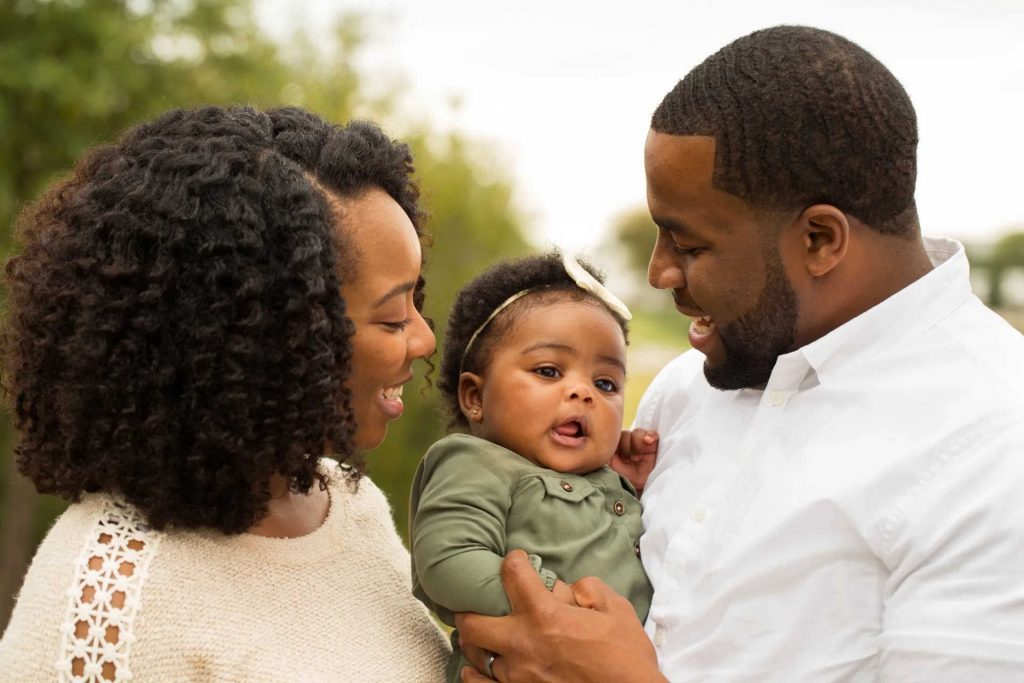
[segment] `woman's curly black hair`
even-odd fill
[[[578,286],[566,271],[559,252],[552,251],[544,254],[500,263],[491,267],[459,290],[449,315],[445,336],[439,377],[436,384],[449,420],[449,429],[468,429],[468,421],[461,411],[458,398],[459,378],[462,372],[484,373],[497,344],[523,312],[537,306],[560,300],[591,301],[607,309],[619,325],[628,343],[628,323],[593,295]],[[528,290],[528,294],[517,300],[502,311],[482,329],[467,352],[467,346],[476,331],[499,306],[514,295]],[[604,283],[604,275],[592,265],[579,258],[580,264],[600,282]]]
[[[300,109],[205,108],[172,111],[128,131],[117,143],[89,150],[70,174],[23,212],[17,226],[21,252],[7,262],[8,309],[3,330],[4,386],[22,436],[15,450],[19,469],[42,491],[77,501],[84,492],[104,491],[120,495],[143,513],[153,527],[209,528],[228,533],[244,532],[266,514],[271,476],[281,474],[296,493],[327,483],[316,462],[327,451],[352,465],[350,476],[357,482],[362,464],[354,449],[348,388],[353,330],[339,288],[353,267],[335,207],[373,187],[383,188],[407,213],[420,235],[422,218],[410,151],[367,122],[338,127]]]

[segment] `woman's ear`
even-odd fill
[[[805,271],[812,277],[821,277],[827,274],[841,262],[849,249],[850,235],[850,227],[846,215],[837,207],[826,204],[816,204],[805,209],[797,219],[796,224],[799,233],[801,245],[800,249]]]
[[[472,372],[462,372],[459,378],[458,397],[461,411],[470,423],[479,423],[483,421],[483,389],[484,383],[483,378]]]

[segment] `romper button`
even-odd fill
[[[625,510],[624,504],[620,501],[616,501],[612,507],[615,514],[620,516],[624,514]]]
[[[567,492],[572,492],[573,488],[572,484],[566,481],[561,481],[560,484],[562,489],[566,491]]]
[[[640,549],[640,545],[638,541],[634,543],[634,551],[637,557],[640,557],[641,552]]]

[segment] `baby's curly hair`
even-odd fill
[[[458,291],[448,319],[439,376],[436,385],[441,394],[444,409],[449,419],[449,429],[467,430],[469,425],[460,408],[458,395],[459,377],[463,371],[481,374],[486,370],[494,351],[501,339],[523,312],[537,306],[565,299],[596,304],[607,309],[619,325],[628,344],[628,323],[593,295],[579,287],[567,273],[558,250],[543,254],[495,264]],[[467,352],[467,347],[474,333],[500,305],[514,295],[528,290],[528,294],[517,300],[502,311],[482,329]],[[604,282],[604,273],[580,258],[579,263],[600,282]]]
[[[327,483],[316,462],[328,451],[349,464],[352,481],[358,481],[362,463],[353,446],[354,427],[348,389],[353,328],[339,289],[356,264],[338,229],[338,205],[378,186],[399,203],[422,236],[422,220],[410,151],[365,121],[338,127],[300,109],[205,108],[172,111],[128,131],[117,143],[87,151],[71,173],[23,212],[18,222],[19,253],[7,262],[8,309],[2,333],[5,390],[22,436],[15,450],[18,467],[42,491],[77,501],[83,493],[102,491],[119,495],[139,509],[153,527],[212,528],[229,534],[246,531],[267,513],[270,477],[280,473],[296,493]],[[422,279],[416,303],[422,305]]]
[[[882,234],[909,236],[917,232],[919,226],[914,199],[918,134],[914,108],[905,90],[889,70],[864,49],[838,34],[806,26],[777,26],[749,34],[730,43],[689,72],[663,100],[652,116],[652,130],[671,135],[704,135],[716,138],[714,185],[762,209],[802,209],[816,203],[828,203],[856,217]]]

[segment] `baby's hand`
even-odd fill
[[[642,493],[648,478],[656,463],[659,436],[656,431],[640,428],[630,431],[624,430],[621,435],[618,447],[609,464],[612,469],[628,479],[637,491],[638,496]]]

